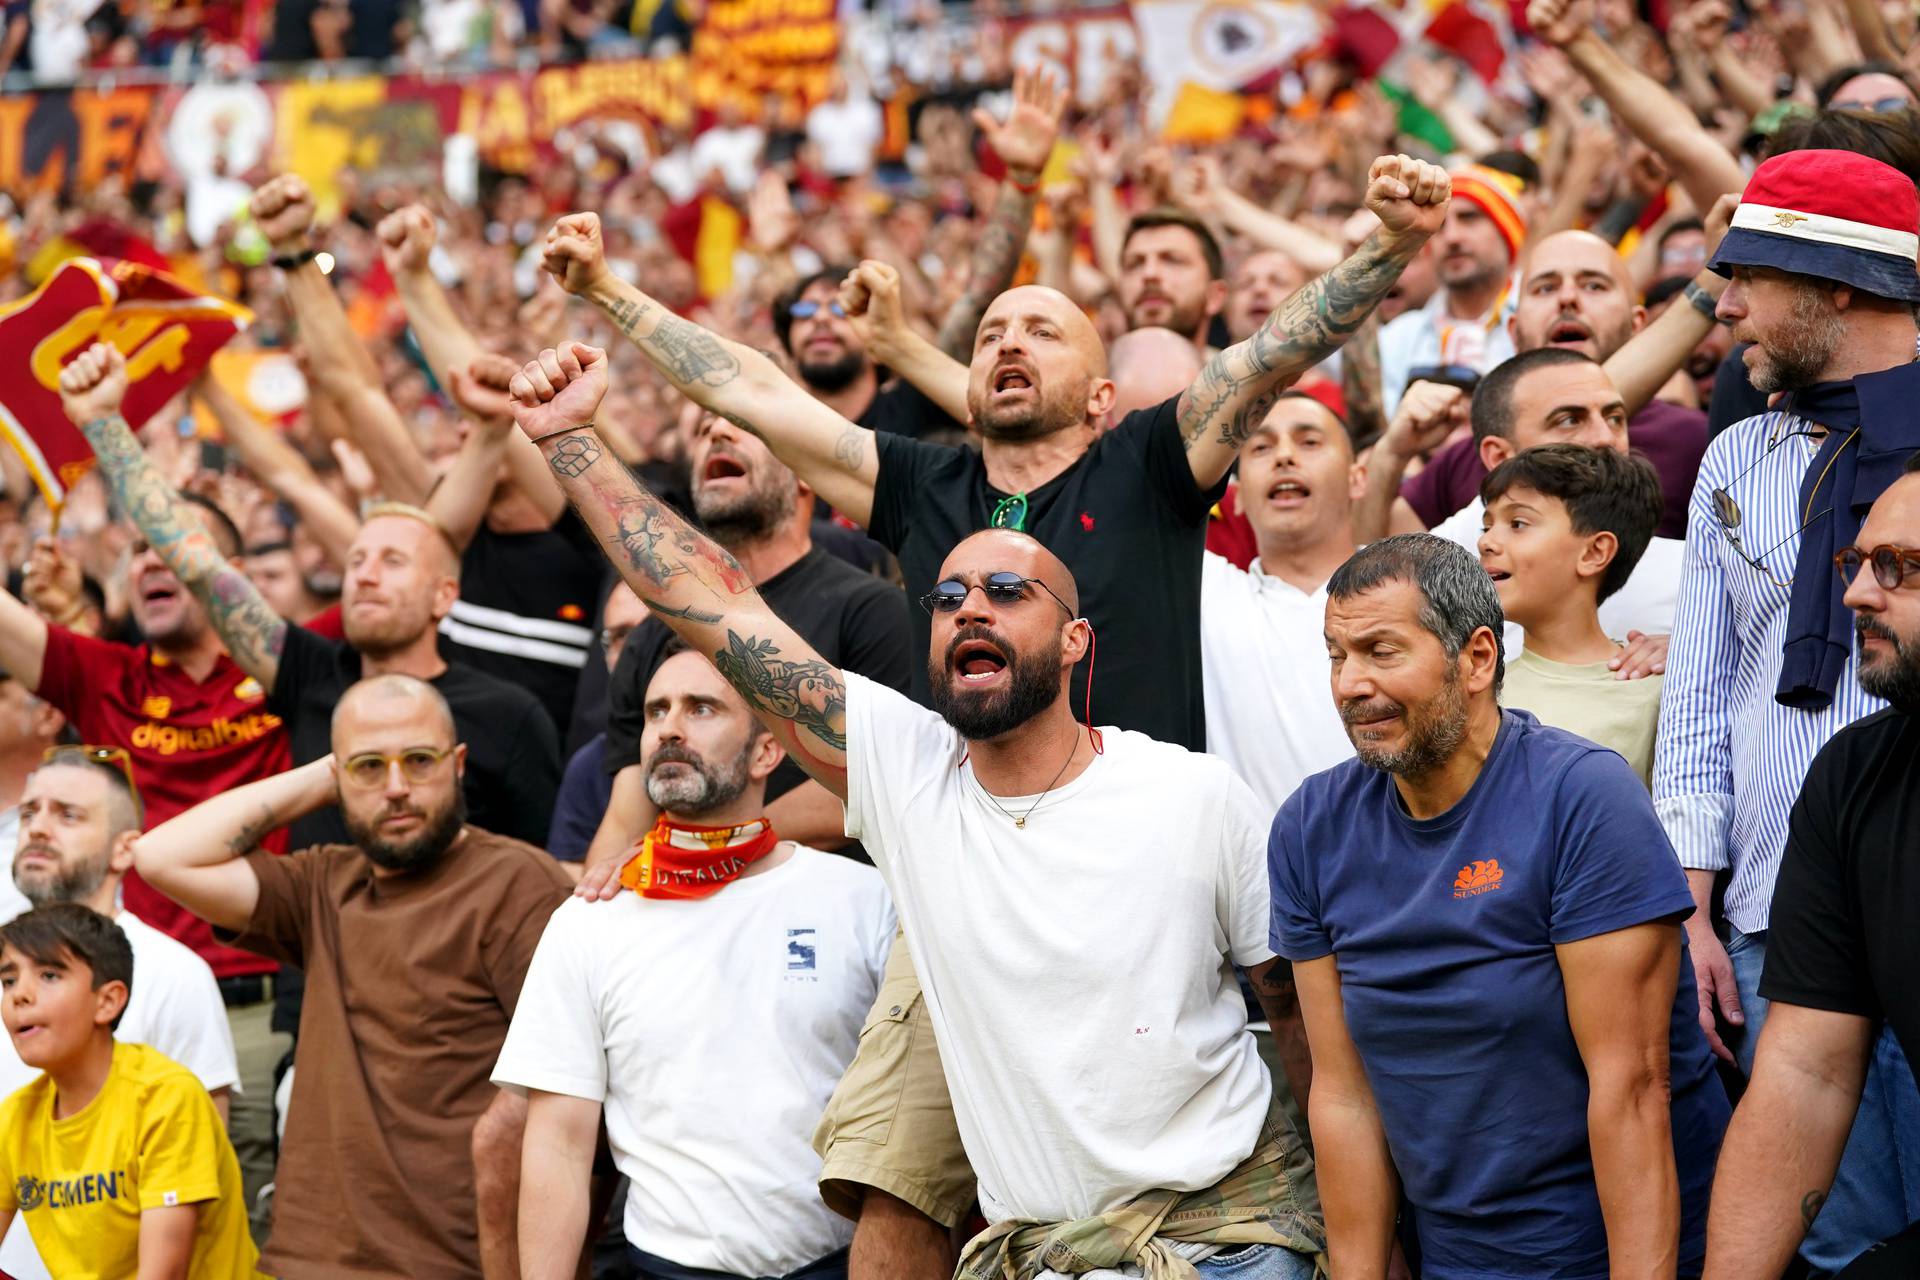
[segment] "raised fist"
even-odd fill
[[[497,354],[480,354],[465,368],[455,367],[448,370],[447,384],[452,397],[462,410],[479,422],[509,422],[513,416],[509,384],[520,367],[508,357]]]
[[[1386,432],[1390,449],[1398,451],[1402,457],[1423,456],[1440,447],[1453,431],[1469,423],[1469,398],[1460,387],[1416,380],[1405,391]]]
[[[95,343],[65,367],[58,378],[63,410],[76,426],[118,414],[128,386],[125,359],[111,344]]]
[[[569,293],[580,294],[595,288],[609,277],[598,214],[588,212],[565,215],[547,233],[542,265]]]
[[[28,603],[45,618],[56,623],[70,624],[84,611],[86,604],[83,594],[83,573],[78,561],[67,555],[56,539],[42,536],[34,542],[23,576],[22,593]]]
[[[1451,195],[1450,177],[1441,167],[1400,154],[1378,157],[1371,165],[1365,199],[1365,206],[1377,215],[1387,233],[1394,238],[1425,240],[1439,230],[1445,218]]]
[[[254,191],[249,206],[253,218],[277,255],[299,252],[306,247],[315,214],[315,202],[307,184],[297,175],[283,174],[270,180]]]
[[[1557,47],[1566,47],[1592,24],[1592,0],[1531,0],[1526,12],[1527,25],[1538,38]]]
[[[397,278],[404,274],[418,274],[427,270],[430,253],[437,239],[437,227],[432,214],[422,205],[413,203],[388,215],[379,222],[376,229],[384,262],[389,274]]]
[[[532,440],[591,425],[609,383],[605,351],[579,342],[570,342],[557,349],[548,348],[510,377],[510,410],[517,425]]]
[[[897,270],[888,264],[874,260],[864,260],[847,276],[840,287],[839,301],[856,332],[875,359],[886,362],[886,357],[894,348],[893,339],[907,328],[902,300],[900,276]]]

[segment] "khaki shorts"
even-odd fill
[[[898,1198],[950,1229],[958,1225],[975,1200],[975,1178],[963,1149],[921,989],[903,935],[897,932],[877,999],[862,1028],[858,1053],[831,1097],[812,1141],[824,1162],[818,1185],[825,1204],[845,1217],[857,1219],[866,1188],[876,1188]]]

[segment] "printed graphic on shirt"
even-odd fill
[[[22,1175],[17,1179],[15,1193],[20,1212],[30,1212],[44,1206],[50,1210],[55,1210],[112,1201],[119,1198],[123,1189],[130,1191],[128,1172],[124,1169],[108,1172],[83,1174],[72,1178],[42,1180],[29,1175]]]
[[[1455,877],[1453,896],[1458,899],[1475,896],[1500,888],[1505,873],[1495,858],[1474,861],[1460,870]]]
[[[786,967],[790,975],[799,972],[812,973],[816,972],[817,948],[817,931],[812,928],[788,928],[786,932],[787,939],[786,948],[787,962]]]

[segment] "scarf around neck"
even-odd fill
[[[620,884],[647,899],[696,899],[709,897],[742,876],[751,865],[770,853],[780,841],[770,821],[765,817],[735,826],[710,827],[672,822],[663,814],[620,871]]]

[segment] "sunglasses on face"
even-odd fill
[[[1868,101],[1862,100],[1836,101],[1829,104],[1829,110],[1848,110],[1878,114],[1884,114],[1902,111],[1913,105],[1912,99],[1898,96],[1890,96]]]
[[[824,304],[813,300],[804,300],[792,304],[789,309],[790,318],[803,320],[813,318],[824,309],[835,317],[844,318],[847,314],[840,302],[836,300]]]
[[[1015,604],[1029,597],[1028,586],[1037,586],[1055,600],[1071,617],[1074,613],[1056,593],[1038,578],[1025,577],[1010,571],[1000,571],[987,574],[978,584],[970,584],[956,578],[944,580],[920,598],[920,603],[931,613],[954,613],[960,609],[976,586],[992,604],[1005,606]]]
[[[1853,545],[1843,549],[1833,557],[1836,568],[1844,584],[1850,588],[1862,567],[1870,567],[1876,581],[1883,590],[1892,591],[1900,588],[1910,573],[1920,585],[1920,549],[1899,547],[1891,544],[1884,544],[1868,550]]]
[[[386,781],[390,766],[397,762],[405,779],[412,784],[421,784],[431,780],[442,761],[453,755],[452,749],[442,750],[416,746],[391,756],[376,752],[361,753],[348,758],[341,766],[341,775],[356,787],[369,788],[381,785]]]

